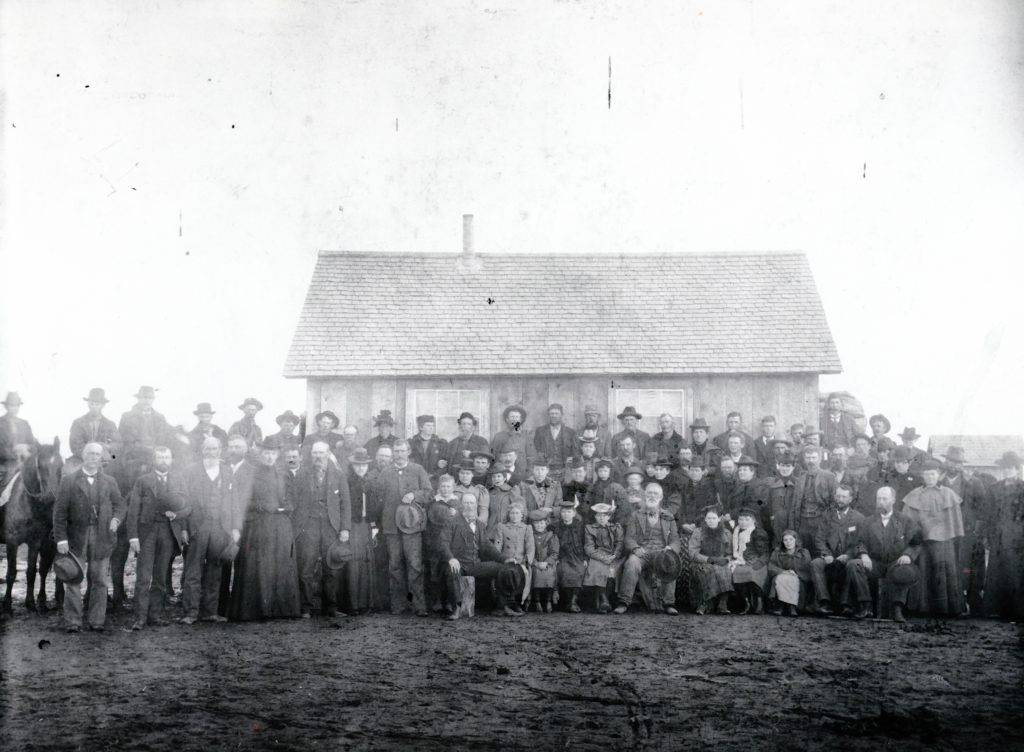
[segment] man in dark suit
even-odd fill
[[[820,429],[822,433],[822,445],[831,451],[836,445],[853,446],[855,436],[859,431],[852,416],[843,410],[843,402],[842,397],[835,393],[828,395],[826,412],[821,415],[820,422]]]
[[[316,442],[311,449],[312,463],[300,469],[295,479],[294,490],[295,509],[292,516],[299,581],[302,618],[310,618],[313,612],[321,612],[330,619],[338,616],[337,606],[338,590],[346,569],[332,569],[327,565],[328,552],[336,541],[349,542],[351,526],[351,505],[347,477],[330,462],[331,452],[326,442]],[[320,578],[316,577],[319,563]]]
[[[197,425],[189,431],[188,435],[196,461],[203,458],[203,445],[205,438],[216,437],[221,443],[222,448],[226,447],[228,439],[227,433],[220,427],[212,423],[215,412],[209,402],[198,403],[193,415],[197,417]]]
[[[231,508],[240,510],[243,516],[251,501],[253,489],[253,480],[257,464],[252,461],[252,448],[248,439],[240,434],[233,434],[228,438],[227,448],[228,454],[226,475],[228,480],[228,492],[231,497]],[[218,602],[218,615],[227,618],[234,567],[234,561],[224,561],[221,566],[220,592]]]
[[[28,422],[17,416],[23,403],[19,395],[15,392],[9,392],[4,401],[6,413],[0,420],[0,492],[5,487],[7,478],[11,476],[19,461],[18,453],[15,448],[20,445],[31,447],[37,443]]]
[[[101,471],[103,447],[97,443],[90,443],[83,448],[81,468],[63,478],[53,512],[54,520],[53,534],[59,554],[74,553],[86,568],[90,592],[88,621],[90,630],[103,631],[105,622],[107,603],[107,572],[118,529],[126,513],[126,506],[115,479]],[[80,583],[69,584],[65,586],[64,614],[68,632],[79,632],[82,624],[83,601]]]
[[[448,442],[445,458],[449,467],[454,467],[465,459],[469,459],[474,452],[489,452],[490,446],[485,438],[476,434],[477,426],[477,420],[470,412],[462,412],[458,419],[459,435]]]
[[[772,535],[773,545],[777,545],[782,539],[783,533],[787,530],[798,531],[801,519],[801,511],[804,494],[803,476],[794,475],[795,459],[791,453],[785,452],[777,458],[777,476],[767,487],[767,503],[765,507],[766,518],[763,522],[763,527]]]
[[[727,414],[726,423],[726,430],[713,438],[712,442],[721,452],[726,453],[728,450],[728,442],[729,436],[733,433],[739,433],[743,438],[742,454],[749,456],[756,456],[756,451],[753,438],[749,434],[742,430],[742,414],[736,411],[732,411]]]
[[[575,431],[562,423],[562,419],[564,410],[561,404],[553,403],[548,408],[549,425],[537,428],[534,433],[533,440],[533,447],[539,455],[547,456],[549,464],[552,481],[561,482],[565,475],[565,463],[573,456],[575,449]]]
[[[623,615],[632,601],[641,576],[653,567],[656,554],[665,549],[671,549],[679,554],[681,546],[676,523],[672,515],[662,509],[663,490],[658,483],[649,483],[644,491],[644,509],[631,516],[626,526],[623,551],[627,558],[623,565],[618,600],[614,613]],[[659,593],[663,610],[670,615],[677,615],[678,611],[674,608],[675,596],[675,581],[660,583]]]
[[[643,417],[633,406],[628,406],[616,416],[623,426],[623,430],[613,435],[610,440],[610,452],[614,455],[619,454],[619,444],[624,438],[629,437],[633,439],[634,449],[638,457],[643,457],[647,449],[647,444],[650,440],[650,435],[639,429],[639,423]]]
[[[865,519],[858,529],[858,533],[850,549],[851,558],[847,563],[847,580],[852,591],[851,596],[857,600],[859,607],[855,618],[868,618],[872,613],[872,584],[876,587],[881,601],[891,602],[893,619],[898,622],[905,622],[903,611],[912,582],[903,581],[897,584],[889,578],[891,568],[911,565],[917,558],[920,547],[915,539],[917,527],[910,519],[894,511],[895,495],[892,488],[884,486],[876,492],[877,513]]]
[[[445,457],[447,449],[447,442],[436,435],[436,418],[432,415],[419,415],[417,419],[418,433],[409,440],[411,453],[410,457],[413,462],[422,466],[436,487],[439,476],[447,472],[447,461]]]
[[[497,587],[503,584],[497,575],[506,566],[515,566],[512,560],[504,561],[500,552],[487,537],[484,525],[477,520],[477,499],[473,494],[465,493],[460,502],[461,514],[449,518],[441,531],[439,544],[440,556],[448,565],[445,570],[447,607],[450,611],[447,620],[458,620],[462,597],[461,576],[472,576],[480,580],[493,580]],[[498,589],[498,605],[507,616],[521,616],[523,612],[516,612],[509,605],[513,595],[512,591]]]
[[[171,474],[172,454],[170,448],[159,446],[154,449],[154,469],[138,478],[133,487],[128,506],[126,525],[130,548],[137,556],[135,592],[136,620],[132,627],[132,631],[139,631],[147,625],[166,626],[169,622],[163,618],[167,584],[166,573],[177,548],[176,537],[171,525],[178,520],[184,520],[188,516],[183,481],[178,473]]]
[[[774,465],[775,450],[774,445],[776,426],[776,417],[768,415],[761,419],[761,435],[755,441],[755,449],[756,453],[754,457],[758,462],[760,467],[768,468]]]
[[[69,441],[72,456],[81,459],[81,451],[88,442],[99,442],[104,448],[104,460],[109,461],[120,453],[121,443],[116,424],[101,413],[107,401],[103,388],[92,388],[85,400],[88,404],[88,413],[74,420],[70,428]]]
[[[136,454],[141,450],[151,450],[159,443],[163,441],[169,432],[169,426],[164,416],[153,409],[156,390],[151,386],[141,386],[135,396],[137,403],[130,411],[122,414],[118,428],[122,443],[122,449],[131,454]]]
[[[814,559],[810,563],[812,581],[817,602],[817,614],[828,615],[833,613],[833,593],[843,594],[846,577],[846,565],[850,557],[848,551],[865,519],[863,514],[851,508],[853,500],[853,489],[844,485],[835,490],[835,507],[827,510],[815,537]]]

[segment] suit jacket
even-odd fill
[[[232,472],[230,461],[225,464],[229,481],[228,490],[231,496],[231,504],[233,509],[237,510],[243,520],[251,502],[253,491],[253,480],[258,466],[247,460],[241,463],[236,471]]]
[[[328,463],[325,473],[324,483],[326,487],[327,510],[330,523],[336,533],[346,530],[351,530],[351,502],[348,482],[341,470]],[[304,530],[318,502],[316,496],[316,469],[311,466],[302,466],[295,477],[293,501],[295,507],[292,517],[294,533],[297,535]]]
[[[28,422],[20,418],[14,418],[12,426],[12,420],[5,417],[0,417],[0,462],[12,462],[16,460],[13,449],[16,444],[27,444],[32,446],[37,443]]]
[[[410,462],[400,471],[393,463],[382,470],[375,480],[376,489],[380,497],[382,517],[380,527],[384,534],[399,534],[395,519],[395,513],[403,498],[408,493],[413,493],[415,502],[423,506],[433,497],[433,490],[429,477],[424,469],[416,463]]]
[[[661,432],[652,435],[649,440],[646,449],[647,452],[657,452],[660,456],[664,456],[674,460],[678,457],[678,453],[681,447],[686,444],[685,439],[677,432],[673,431],[671,435],[666,436]]]
[[[443,439],[435,435],[431,436],[424,447],[418,434],[408,440],[411,449],[410,456],[411,461],[423,467],[431,478],[436,480],[441,474],[448,472],[448,468],[442,469],[438,467],[438,462],[446,458],[447,442]]]
[[[811,553],[816,557],[823,557],[827,555],[837,557],[846,553],[857,538],[858,532],[865,519],[864,515],[852,508],[841,518],[837,509],[831,508],[825,516],[824,524],[819,527],[815,535],[815,551]]]
[[[445,562],[455,557],[463,566],[477,563],[481,561],[502,561],[501,553],[487,538],[484,527],[481,523],[477,522],[475,533],[464,517],[460,514],[449,519],[441,532],[439,544],[440,554]]]
[[[766,506],[767,519],[763,520],[763,527],[772,534],[775,543],[781,542],[784,531],[790,529],[799,532],[802,499],[804,494],[803,476],[790,476],[788,484],[780,478],[773,479],[768,488],[768,502]]]
[[[575,431],[563,424],[557,438],[552,437],[549,424],[536,428],[533,435],[533,446],[537,453],[545,455],[549,461],[552,469],[563,469],[567,459],[572,457],[575,451]]]
[[[152,449],[157,445],[163,442],[170,430],[168,423],[163,415],[154,410],[147,414],[142,411],[139,407],[135,406],[129,411],[122,414],[118,428],[122,444],[122,449],[127,452],[133,452],[141,448]]]
[[[846,411],[841,412],[839,423],[833,423],[828,412],[827,410],[821,414],[819,427],[822,433],[821,445],[831,450],[840,443],[852,447],[854,435],[858,432],[853,418]]]
[[[262,429],[256,424],[254,420],[250,420],[246,417],[232,424],[228,430],[228,437],[237,434],[246,439],[247,444],[251,449],[259,445],[263,438]]]
[[[490,447],[488,441],[481,436],[474,434],[467,439],[463,439],[461,435],[449,441],[446,450],[446,454],[445,458],[448,462],[449,468],[465,459],[464,452],[488,452]]]
[[[769,440],[766,445],[763,435],[754,440],[755,455],[752,456],[760,463],[757,469],[757,475],[764,477],[770,476],[774,472],[775,466],[775,456],[772,442],[775,439]]]
[[[624,553],[630,553],[635,549],[644,547],[645,542],[650,542],[654,533],[654,527],[648,522],[646,510],[642,509],[631,517],[626,526],[624,545]],[[667,546],[678,553],[681,551],[680,540],[676,523],[671,514],[661,510],[659,519],[655,524],[660,527],[660,533]]]
[[[756,455],[756,449],[754,440],[749,434],[743,431],[737,431],[743,438],[743,442],[742,453],[752,457]],[[723,453],[728,453],[728,448],[727,441],[730,433],[728,430],[716,436],[710,442]]]
[[[847,553],[852,556],[868,555],[873,565],[872,571],[878,576],[883,575],[887,568],[901,556],[908,555],[913,562],[917,559],[920,549],[917,525],[903,514],[894,512],[887,527],[883,525],[880,515],[876,514],[866,518],[859,527],[857,536],[851,543]]]
[[[187,519],[188,513],[184,483],[179,473],[172,470],[168,474],[166,483],[161,483],[155,471],[148,472],[137,479],[132,489],[127,508],[126,528],[129,539],[139,538],[141,532],[151,525],[166,521],[165,512],[170,511],[176,513],[176,519]]]
[[[802,517],[818,517],[822,515],[832,506],[838,486],[838,481],[836,475],[830,471],[824,470],[819,470],[814,472],[809,471],[801,476],[803,484],[803,499],[800,513]]]
[[[195,460],[202,460],[202,444],[208,436],[200,423],[187,433],[191,444]],[[216,438],[220,441],[222,448],[226,447],[228,439],[227,433],[221,428],[215,425],[210,426],[209,436]]]
[[[221,462],[219,468],[220,472],[217,480],[211,483],[202,462],[198,462],[186,467],[182,474],[189,511],[188,516],[189,531],[194,536],[204,524],[216,520],[225,531],[242,530],[246,511],[245,507],[241,506],[241,495],[233,491],[233,480],[230,467],[226,462]]]
[[[614,434],[611,438],[611,445],[610,450],[615,456],[619,456],[619,443],[628,436],[634,439],[634,454],[639,458],[643,458],[647,450],[647,446],[651,439],[650,435],[643,431],[638,430],[632,431],[626,429]]]
[[[94,484],[96,488],[92,489],[82,468],[63,478],[54,507],[53,516],[54,523],[53,534],[55,542],[68,541],[70,549],[80,556],[84,555],[88,531],[93,519],[93,503],[90,491],[94,491],[97,510],[96,544],[93,554],[93,559],[103,559],[109,557],[113,551],[117,536],[109,531],[110,521],[115,518],[123,522],[127,513],[126,503],[114,479],[102,471],[98,472]]]
[[[112,456],[119,454],[121,447],[121,439],[115,423],[104,416],[100,416],[96,431],[93,430],[93,423],[90,416],[87,414],[74,420],[71,426],[69,436],[69,444],[73,456],[80,459],[82,451],[87,443],[98,442],[104,445]],[[113,457],[105,457],[110,460]]]
[[[518,489],[524,501],[527,512],[547,507],[557,512],[556,506],[562,499],[562,492],[561,485],[557,482],[547,479],[544,486],[538,486],[532,479],[518,485]]]

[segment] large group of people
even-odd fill
[[[102,388],[88,392],[88,412],[70,426],[71,458],[52,509],[57,573],[67,589],[62,608],[69,632],[87,628],[104,629],[110,561],[120,538],[137,557],[133,630],[168,623],[174,558],[184,556],[180,623],[323,617],[335,619],[378,609],[458,619],[479,608],[511,617],[560,611],[622,614],[635,607],[663,613],[816,615],[906,620],[908,616],[1024,618],[1024,483],[1018,454],[1003,453],[999,479],[970,472],[962,448],[950,447],[938,458],[918,448],[915,428],[905,428],[894,442],[886,416],[872,415],[863,433],[838,395],[830,395],[819,421],[781,431],[773,415],[761,418],[757,437],[745,431],[740,413],[728,414],[724,431],[714,436],[706,419],[696,417],[682,436],[672,415],[662,414],[653,436],[639,429],[643,416],[630,406],[616,416],[622,429],[612,434],[593,405],[578,430],[562,424],[563,407],[551,404],[542,424],[528,431],[526,408],[512,404],[503,411],[504,427],[489,440],[477,434],[477,416],[461,413],[455,439],[441,439],[435,415],[419,415],[415,435],[399,438],[391,412],[380,409],[368,441],[328,409],[312,417],[315,428],[289,410],[277,416],[278,431],[265,437],[256,419],[264,405],[250,397],[238,406],[244,416],[225,431],[213,423],[213,406],[200,402],[192,431],[175,431],[154,407],[155,389],[142,386],[118,425],[102,414],[107,401]],[[7,496],[35,442],[16,393],[9,393],[0,422],[0,494]]]

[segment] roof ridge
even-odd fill
[[[775,257],[796,256],[806,258],[807,252],[800,250],[730,251],[683,251],[628,253],[622,252],[593,254],[589,256],[584,252],[577,253],[563,252],[476,252],[470,257],[460,252],[422,251],[356,251],[340,249],[322,249],[317,252],[319,257],[343,256],[347,258],[362,257],[430,257],[455,259],[464,257],[499,258],[519,259],[524,257],[569,258],[586,258],[599,259],[674,258],[692,256],[703,257]]]

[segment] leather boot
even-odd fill
[[[607,595],[607,591],[603,588],[598,589],[598,609],[599,613],[606,614],[611,610],[611,605]]]
[[[906,623],[906,619],[903,613],[902,604],[893,604],[893,618],[896,623]]]

